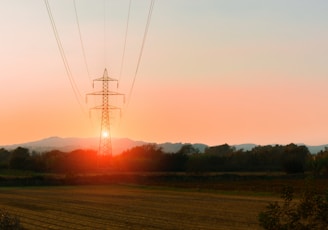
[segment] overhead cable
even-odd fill
[[[45,5],[47,9],[48,14],[51,24],[54,34],[57,44],[63,63],[64,64],[68,79],[69,79],[71,87],[74,93],[76,99],[82,111],[85,113],[85,111],[82,104],[82,97],[79,91],[75,81],[72,75],[71,70],[66,57],[61,41],[59,35],[53,16],[50,5],[48,1],[49,0],[44,0]]]
[[[139,68],[143,52],[147,36],[151,19],[152,14],[154,6],[155,0],[151,0],[150,6],[148,14],[147,21],[145,29],[144,34],[140,51],[139,55],[135,72],[133,80],[132,85],[129,92],[128,97],[127,105],[129,104],[131,97],[132,93],[135,83]]]
[[[127,21],[126,25],[125,34],[123,50],[123,54],[122,54],[120,70],[118,84],[118,86],[121,80],[122,74],[122,73],[124,62],[126,47],[128,31],[129,26],[130,16],[131,4],[132,0],[129,0],[128,13],[127,17]]]
[[[83,41],[82,36],[81,30],[80,27],[79,19],[77,11],[76,2],[77,1],[73,0],[75,13],[76,19],[79,35],[81,47],[83,55],[85,65],[88,76],[90,83],[92,82],[90,75],[89,69],[87,61],[86,54]]]
[[[103,11],[104,17],[104,29],[103,27],[104,31],[104,65],[106,68],[107,60],[107,17],[106,4],[106,0],[103,1],[103,5],[104,13]]]

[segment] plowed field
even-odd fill
[[[123,185],[110,185],[108,186],[65,186],[14,188],[0,188],[0,207],[19,216],[23,227],[27,229],[108,229],[112,230],[119,229],[142,229],[147,230],[152,229],[156,230],[165,229],[169,230],[176,229],[186,230],[199,229],[259,229],[257,218],[259,211],[264,209],[270,198],[265,198],[249,196],[238,196],[180,190],[153,188]]]

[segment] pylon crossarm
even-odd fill
[[[98,81],[119,81],[117,79],[113,78],[106,76],[108,77],[102,77],[94,79],[93,82]]]
[[[107,108],[109,108],[107,109],[114,110],[121,110],[121,108],[116,106],[110,105],[109,104]],[[102,109],[100,110],[105,109],[106,109],[106,107],[105,107],[101,105],[100,106],[96,106],[89,109],[93,110],[96,109]]]
[[[98,91],[94,92],[86,94],[86,96],[91,95],[108,95],[112,96],[115,95],[119,95],[124,96],[124,94],[116,92],[117,91],[108,91],[106,92],[102,91]]]

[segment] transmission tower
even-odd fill
[[[125,101],[125,95],[117,92],[109,90],[110,82],[116,82],[117,85],[119,80],[109,77],[106,67],[102,77],[93,80],[93,88],[95,81],[102,82],[102,90],[90,93],[85,96],[91,95],[96,96],[102,96],[102,104],[91,108],[92,109],[101,110],[101,130],[99,144],[98,157],[111,157],[112,155],[111,135],[110,130],[110,114],[112,110],[120,110],[120,108],[109,103],[110,96],[119,96],[117,95],[123,96]]]

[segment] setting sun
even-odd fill
[[[109,136],[109,132],[107,131],[103,131],[102,134],[103,139],[104,138],[108,138]]]

